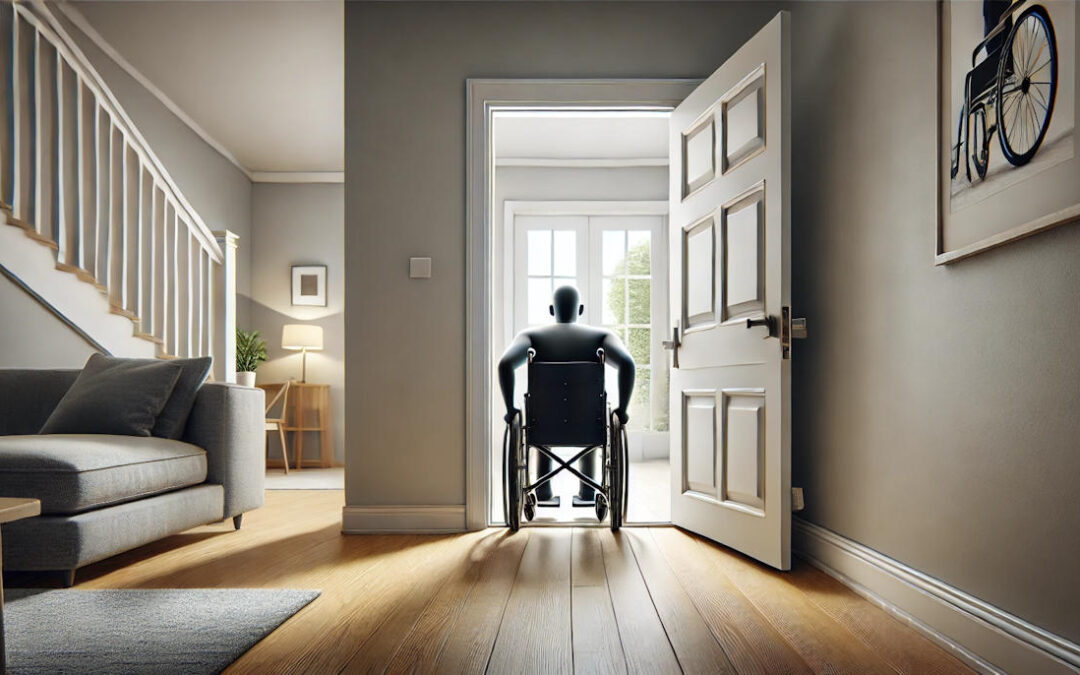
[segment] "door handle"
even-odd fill
[[[663,341],[661,344],[664,349],[672,351],[672,368],[679,368],[678,350],[681,345],[680,336],[679,337],[680,330],[679,321],[673,326],[672,339]]]
[[[763,339],[765,339],[778,336],[776,316],[766,316],[759,319],[746,319],[746,328],[750,329],[756,326],[764,326],[768,328],[767,333]]]

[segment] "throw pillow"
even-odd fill
[[[169,398],[152,429],[152,436],[177,440],[181,439],[198,391],[206,379],[211,368],[212,358],[208,356],[198,358],[176,359],[169,362],[182,367],[181,373]]]
[[[139,436],[150,436],[158,416],[165,405],[182,371],[182,367],[167,361],[117,359],[95,353],[90,358],[77,378],[40,430],[39,434],[105,434]]]

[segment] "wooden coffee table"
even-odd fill
[[[0,524],[40,515],[40,501],[36,499],[14,498],[0,498]],[[4,641],[3,608],[3,595],[2,576],[0,576],[0,673],[6,673],[6,651]],[[0,542],[0,575],[2,575],[2,542]]]

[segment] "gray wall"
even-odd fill
[[[945,268],[932,266],[935,213],[935,3],[796,3],[793,7],[793,287],[797,311],[809,317],[812,339],[797,346],[795,368],[794,469],[796,482],[807,489],[806,517],[1074,640],[1078,640],[1080,510],[1075,507],[1075,479],[1080,473],[1080,364],[1074,345],[1080,330],[1080,227],[1070,225]],[[705,77],[774,14],[778,6],[766,3],[416,3],[346,3],[346,202],[348,403],[347,502],[351,505],[464,503],[465,168],[465,77]],[[436,278],[421,283],[407,279],[407,256],[432,254]]]
[[[269,360],[258,369],[258,380],[266,382],[300,378],[302,358],[298,352],[281,350],[282,326],[287,323],[316,323],[324,329],[324,350],[307,354],[308,382],[330,384],[336,458],[340,463],[344,458],[345,410],[344,387],[344,342],[345,273],[343,248],[344,210],[344,186],[340,184],[277,184],[257,183],[252,188],[253,250],[251,328],[259,331],[267,341]],[[325,264],[328,268],[327,307],[291,306],[291,266],[298,264]],[[304,438],[305,457],[318,457],[318,435],[313,432]],[[279,445],[275,438],[271,456],[280,457]]]
[[[0,368],[81,368],[96,349],[29,294],[4,274],[0,274]],[[11,227],[5,223],[0,222],[0,227]]]
[[[61,11],[54,10],[54,14],[59,18],[99,73],[190,203],[212,231],[229,229],[239,236],[237,255],[237,320],[241,327],[249,323],[252,249],[251,232],[251,183],[245,174],[206,143],[138,82],[125,72],[78,29],[65,19]]]

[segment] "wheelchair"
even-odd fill
[[[504,435],[504,512],[507,525],[512,532],[520,529],[522,516],[529,522],[534,518],[538,501],[534,490],[564,470],[568,471],[596,492],[595,512],[599,522],[610,517],[610,529],[617,532],[623,522],[627,500],[628,459],[626,430],[606,401],[604,349],[597,349],[597,361],[543,362],[535,360],[535,349],[528,352],[528,390],[525,396],[524,415],[519,411],[507,425]],[[553,461],[553,468],[530,483],[529,456],[532,448]],[[600,474],[597,480],[578,470],[573,464],[595,452],[601,453]],[[552,447],[582,448],[568,460],[563,460],[552,451]]]
[[[985,179],[989,165],[990,141],[996,132],[1004,158],[1015,167],[1023,166],[1031,160],[1041,145],[1049,127],[1055,103],[1058,74],[1058,61],[1056,35],[1047,9],[1038,3],[1025,6],[1028,0],[1013,0],[997,26],[972,50],[972,68],[965,77],[964,102],[959,116],[956,143],[952,148],[950,176],[955,179],[963,162],[968,180],[973,180],[971,169],[973,165],[979,178]],[[985,48],[985,58],[979,58]]]

